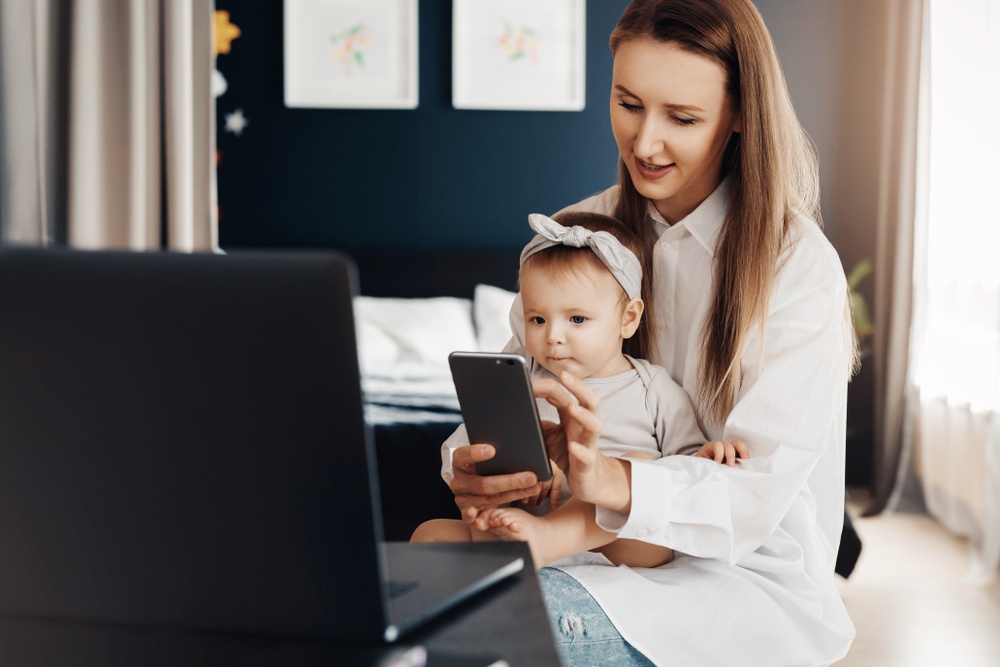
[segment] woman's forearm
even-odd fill
[[[605,490],[601,495],[600,501],[593,504],[627,515],[631,508],[631,464],[627,460],[619,458],[606,458],[607,466],[607,480],[604,486]]]

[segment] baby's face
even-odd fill
[[[554,273],[529,265],[522,268],[519,283],[524,312],[526,343],[529,353],[545,368],[556,375],[565,370],[580,378],[606,377],[629,370],[631,366],[622,354],[623,331],[622,288],[609,271],[585,264],[579,271]]]

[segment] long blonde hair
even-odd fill
[[[622,43],[645,37],[672,44],[715,61],[726,71],[726,95],[742,118],[742,132],[733,134],[726,149],[723,171],[730,179],[730,198],[715,250],[712,302],[703,323],[700,402],[707,416],[721,423],[730,412],[740,384],[740,357],[753,326],[764,327],[769,299],[790,225],[799,213],[820,223],[818,167],[813,145],[797,120],[771,38],[756,8],[747,0],[635,0],[626,8],[609,40],[613,55]],[[619,159],[619,199],[615,216],[642,237],[649,202],[634,187],[625,164]]]

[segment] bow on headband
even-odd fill
[[[616,237],[607,232],[593,232],[583,227],[575,226],[567,228],[545,215],[534,213],[528,216],[529,224],[537,234],[521,253],[520,260],[521,266],[530,255],[549,247],[560,245],[582,248],[589,247],[605,265],[622,286],[629,298],[641,297],[641,285],[642,267],[636,255],[622,244]]]

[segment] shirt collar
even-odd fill
[[[647,217],[658,225],[662,225],[661,232],[668,228],[685,228],[711,256],[713,256],[717,238],[723,224],[729,197],[729,180],[728,175],[712,193],[690,214],[673,225],[668,224],[650,200],[648,204]]]

